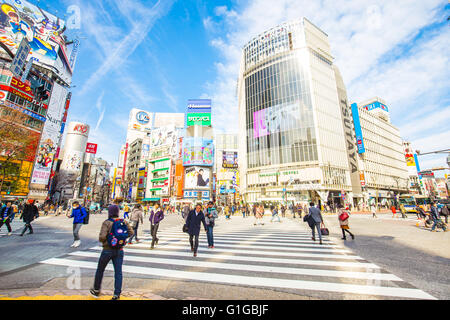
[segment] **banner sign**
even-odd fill
[[[86,153],[95,154],[97,153],[97,149],[98,145],[93,143],[87,143],[86,148]]]
[[[187,113],[211,113],[211,100],[209,99],[191,99],[189,100],[188,101],[188,108]]]
[[[185,189],[209,189],[210,185],[210,178],[211,170],[210,168],[193,166],[195,167],[192,167],[186,168],[185,173]]]
[[[365,150],[363,138],[358,109],[358,107],[356,103],[355,103],[351,105],[352,114],[355,130],[356,138],[358,153],[363,154],[361,153],[365,153]]]
[[[231,152],[223,151],[222,154],[223,158],[222,163],[222,167],[225,168],[238,168],[238,165],[237,152]]]
[[[373,111],[371,110],[379,109],[383,110],[387,112],[389,111],[386,105],[383,104],[377,101],[376,102],[363,106],[362,108],[368,111]]]
[[[208,166],[213,166],[214,158],[214,147],[213,140],[200,138],[184,138],[183,141],[183,166],[201,165]]]
[[[189,127],[194,125],[207,126],[211,126],[211,113],[187,113],[186,116],[186,126]]]
[[[26,64],[26,60],[31,50],[31,47],[26,37],[23,37],[18,48],[15,56],[10,66],[10,70],[17,78],[21,78],[22,77],[24,73],[23,68]],[[4,11],[3,5],[2,6],[2,15]],[[8,15],[5,16],[9,17]]]

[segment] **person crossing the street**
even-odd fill
[[[448,231],[447,230],[447,228],[445,224],[441,221],[437,206],[435,202],[432,202],[431,205],[431,209],[430,207],[431,214],[430,214],[433,221],[433,225],[431,229],[431,232],[436,232],[436,227],[443,229],[444,232]]]
[[[159,223],[164,219],[164,214],[162,209],[161,209],[159,204],[158,203],[154,205],[154,210],[152,210],[150,216],[149,220],[151,225],[151,233],[152,237],[151,248],[149,249],[154,249],[155,244],[158,244],[159,239],[157,237],[157,232],[159,227]]]
[[[309,215],[308,219],[311,219],[312,239],[314,241],[316,241],[315,234],[315,230],[317,230],[318,236],[319,234],[320,244],[322,244],[322,236],[321,232],[320,227],[323,222],[323,218],[320,211],[317,207],[315,207],[313,202],[311,202],[310,205],[309,212],[308,216]]]
[[[124,219],[129,219],[129,215],[130,209],[127,203],[126,202],[123,209],[124,211]]]
[[[377,212],[375,204],[372,203],[370,207],[371,207],[371,210],[373,218],[378,218],[376,214],[376,210]]]
[[[400,209],[402,216],[403,219],[406,219],[407,217],[406,212],[407,214],[407,212],[403,204],[401,204],[400,207]]]
[[[103,249],[100,255],[94,281],[94,286],[90,289],[90,293],[93,297],[98,298],[101,292],[101,284],[103,279],[104,271],[110,260],[112,260],[114,271],[114,294],[111,300],[119,300],[122,289],[122,280],[123,282],[122,268],[124,257],[123,245],[117,245],[116,247],[112,247],[113,242],[108,240],[110,234],[112,234],[112,230],[115,223],[123,223],[127,230],[129,236],[133,236],[134,232],[128,222],[119,218],[120,209],[118,205],[111,205],[108,209],[108,219],[103,222],[99,235],[99,241],[102,245]],[[126,240],[122,242],[126,244]]]
[[[133,244],[132,243],[133,238],[135,238],[137,243],[139,242],[138,235],[138,231],[139,223],[143,224],[143,215],[142,206],[138,203],[133,209],[130,216],[130,220],[129,225],[133,228],[133,232],[134,234],[129,239],[129,244]]]
[[[339,221],[343,236],[342,240],[346,240],[346,236],[345,233],[348,232],[354,241],[355,236],[349,230],[349,208],[348,206],[345,210],[345,211],[341,208],[339,209],[339,213],[338,217]]]
[[[5,206],[0,210],[0,229],[5,224],[7,228],[8,232],[8,236],[12,235],[12,229],[10,224],[11,220],[11,217],[15,214],[12,206],[12,202],[11,201],[7,201]]]
[[[69,218],[73,218],[73,229],[74,243],[70,246],[75,248],[80,246],[81,242],[79,235],[79,232],[82,226],[87,215],[87,213],[84,207],[80,206],[79,202],[75,201],[72,205],[72,211],[70,215],[68,213],[67,217]]]
[[[29,234],[34,234],[33,229],[31,225],[31,222],[39,217],[39,214],[38,209],[34,203],[34,200],[30,199],[29,199],[27,204],[24,206],[20,219],[22,219],[25,224],[24,228],[19,236],[23,236],[25,234],[26,230],[29,230]]]
[[[189,240],[191,248],[191,253],[192,251],[195,258],[197,255],[199,240],[200,228],[201,222],[203,225],[206,233],[208,231],[204,214],[202,211],[202,205],[198,202],[194,209],[190,212],[186,220],[187,232],[189,235]]]
[[[205,222],[207,227],[207,232],[208,248],[214,248],[213,227],[214,229],[215,223],[215,219],[218,218],[217,210],[214,207],[214,203],[211,201],[209,201],[207,207],[204,211],[205,218]]]
[[[448,216],[450,211],[449,209],[449,205],[446,204],[445,203],[441,209],[440,215],[445,217],[445,223],[448,224]]]

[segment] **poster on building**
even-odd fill
[[[184,138],[183,141],[183,166],[201,165],[208,166],[212,166],[214,162],[214,145],[213,140],[200,138]]]
[[[408,168],[409,167],[414,167],[416,166],[413,154],[409,153],[408,152],[405,156]]]
[[[211,170],[210,168],[194,166],[193,167],[189,167],[185,169],[185,189],[203,189],[201,188],[209,189],[210,185],[210,178]]]
[[[60,85],[55,83],[53,87],[51,98],[47,112],[47,120],[44,125],[40,142],[38,146],[37,155],[31,180],[31,183],[36,184],[47,185],[50,177],[53,162],[55,158],[61,133],[60,132],[61,123],[64,112],[65,104],[67,93],[67,89]]]
[[[253,115],[253,120],[254,124],[253,128],[254,138],[264,137],[265,136],[289,130],[295,127],[297,119],[299,118],[295,115],[299,114],[298,109],[299,109],[298,104],[291,104],[289,105],[276,105],[269,108],[254,112]]]
[[[164,146],[168,147],[170,155],[176,155],[177,151],[178,133],[174,125],[162,127],[152,130],[150,138],[150,148],[152,149],[158,147]]]
[[[64,155],[63,161],[63,165],[61,169],[68,172],[73,172],[75,173],[80,171],[82,166],[83,158],[84,153],[80,151],[68,150],[67,150]]]
[[[225,168],[229,168],[233,169],[238,168],[238,165],[237,152],[233,152],[223,151],[222,154],[222,167]]]

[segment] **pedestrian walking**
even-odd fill
[[[87,213],[84,207],[80,206],[79,202],[75,201],[72,205],[72,211],[70,215],[67,215],[68,218],[73,218],[73,229],[74,243],[70,246],[75,248],[80,246],[81,242],[79,235],[79,232],[82,226],[87,215]]]
[[[436,232],[436,227],[443,229],[445,233],[447,230],[447,228],[445,224],[441,221],[439,213],[435,202],[433,202],[432,201],[430,211],[431,209],[431,217],[433,221],[433,225],[431,229],[431,232]]]
[[[401,204],[400,207],[400,209],[402,216],[403,219],[406,219],[407,217],[406,213],[407,213],[405,208],[403,204]]]
[[[320,244],[322,244],[322,234],[320,230],[321,225],[323,222],[323,218],[321,214],[321,211],[316,207],[315,207],[313,202],[311,202],[310,205],[309,212],[307,218],[310,222],[310,226],[312,230],[312,240],[316,242],[315,233],[316,229],[320,240]]]
[[[99,242],[102,243],[103,249],[100,256],[95,276],[94,285],[90,292],[93,297],[98,298],[101,292],[101,284],[103,279],[104,271],[110,260],[112,260],[114,271],[114,294],[111,300],[119,300],[121,292],[123,279],[122,270],[124,255],[123,247],[126,243],[126,237],[134,235],[133,231],[130,225],[124,220],[119,218],[120,207],[116,205],[111,205],[108,209],[108,219],[103,222],[99,236]]]
[[[371,204],[371,210],[373,218],[378,218],[376,214],[376,206],[373,204]]]
[[[236,212],[236,207],[234,203],[231,207],[231,213],[234,217],[235,210]]]
[[[204,211],[205,218],[205,222],[207,227],[207,232],[208,248],[214,248],[213,227],[214,229],[215,223],[215,219],[218,218],[217,210],[214,207],[213,201],[209,201],[207,207]]]
[[[353,241],[355,237],[349,230],[349,209],[348,206],[345,210],[345,211],[340,208],[338,217],[339,221],[343,236],[342,240],[346,240],[346,236],[345,233],[347,232],[352,237]]]
[[[281,222],[280,218],[278,214],[278,208],[275,206],[273,206],[270,208],[272,213],[272,218],[270,222]]]
[[[241,212],[243,216],[244,219],[246,216],[246,205],[244,204],[242,204],[241,208]]]
[[[285,218],[286,207],[283,205],[282,204],[281,209],[282,217]]]
[[[0,229],[5,224],[7,228],[8,232],[8,236],[12,235],[12,229],[10,224],[11,220],[11,216],[15,214],[12,206],[12,202],[11,201],[7,201],[5,206],[0,210]]]
[[[164,219],[164,213],[159,204],[157,204],[159,203],[155,204],[154,208],[151,212],[149,220],[151,225],[151,231],[152,239],[151,248],[149,249],[154,249],[154,245],[158,243],[159,239],[157,237],[157,232],[159,227],[159,223]]]
[[[202,206],[199,202],[194,209],[190,212],[186,220],[187,233],[189,234],[189,240],[191,248],[191,253],[192,251],[195,258],[197,255],[198,246],[199,242],[200,225],[202,222],[206,233],[207,231],[207,227],[204,215],[202,211]]]
[[[396,218],[396,209],[394,205],[392,205],[391,208],[391,210],[393,214],[393,218]]]
[[[427,217],[424,210],[421,206],[417,205],[415,209],[416,210],[416,214],[418,219],[422,219],[426,220]]]
[[[123,209],[124,211],[124,219],[129,219],[129,215],[130,209],[127,203],[126,202]]]
[[[140,223],[143,224],[143,212],[141,204],[137,204],[133,209],[131,212],[130,217],[130,223],[129,221],[130,226],[133,230],[133,234],[129,239],[129,244],[132,244],[132,241],[134,237],[137,243],[139,242],[138,235],[138,228]]]
[[[449,211],[449,206],[445,204],[444,204],[441,210],[441,211],[440,215],[445,217],[445,223],[448,224],[448,217],[450,210]]]
[[[228,221],[230,218],[230,207],[227,205],[224,210],[225,212],[225,216]]]
[[[38,218],[39,216],[38,208],[37,208],[32,199],[29,199],[27,204],[24,206],[20,219],[22,219],[25,224],[24,228],[19,236],[23,236],[27,230],[29,230],[29,234],[34,234],[33,229],[31,225],[31,222]]]

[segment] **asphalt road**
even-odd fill
[[[208,249],[205,236],[202,230],[199,254],[196,259],[191,256],[187,239],[181,231],[183,220],[177,215],[168,215],[160,227],[160,243],[154,251],[149,250],[149,224],[147,220],[140,232],[142,243],[126,247],[126,256],[124,266],[124,290],[151,288],[153,292],[173,298],[199,297],[211,299],[388,299],[425,298],[450,299],[450,283],[446,275],[450,269],[449,232],[432,233],[416,226],[415,219],[391,219],[389,215],[379,215],[379,220],[367,215],[352,215],[350,220],[351,231],[357,235],[355,240],[342,241],[337,216],[325,216],[326,223],[331,233],[324,246],[311,242],[310,230],[300,219],[284,218],[281,223],[270,223],[270,216],[265,216],[265,226],[253,226],[253,217],[244,219],[240,216],[233,216],[230,222],[220,218],[215,229],[215,249]],[[47,288],[66,289],[74,268],[80,268],[82,288],[89,288],[92,283],[99,252],[98,232],[107,215],[91,215],[90,224],[83,226],[80,232],[82,243],[79,248],[69,248],[73,241],[72,230],[72,220],[64,216],[39,218],[33,225],[34,235],[17,236],[24,223],[14,220],[12,236],[6,236],[5,226],[0,232],[0,251],[3,257],[0,261],[0,292],[16,289]],[[112,287],[112,271],[106,271],[104,287]]]

